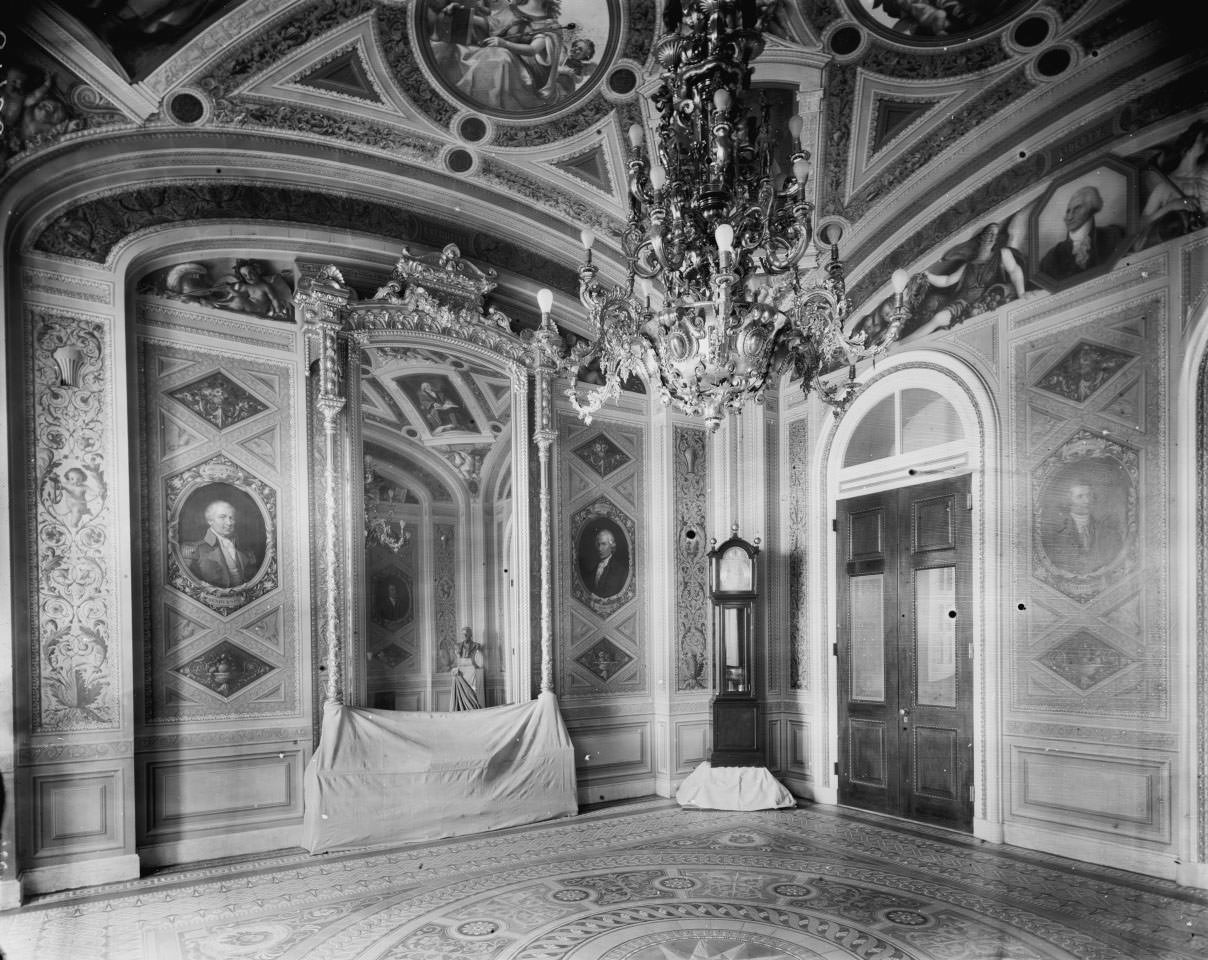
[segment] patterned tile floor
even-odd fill
[[[45,897],[0,917],[0,943],[10,960],[551,960],[1071,960],[1204,960],[1208,955],[1208,894],[1143,877],[828,808],[743,813],[683,810],[670,801],[652,800],[589,812],[572,819],[428,844],[312,857],[301,852],[173,870],[126,883]]]

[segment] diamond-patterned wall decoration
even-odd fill
[[[631,663],[634,658],[606,637],[602,638],[574,659],[601,680],[606,682]]]
[[[141,719],[167,737],[177,724],[299,715],[303,650],[298,598],[293,590],[280,590],[281,571],[297,571],[300,501],[295,470],[294,359],[244,356],[235,342],[228,347],[190,342],[191,332],[181,330],[167,343],[158,335],[139,339],[140,367],[147,372],[142,397],[144,447],[140,475],[144,515],[148,518],[145,561],[151,602],[143,636]],[[205,517],[209,506],[220,501],[233,509],[236,563],[222,553]],[[172,421],[193,433],[184,446],[155,426]],[[225,640],[238,671],[219,660],[213,644]],[[241,689],[269,669],[274,673],[251,692]],[[232,740],[242,735],[237,724],[229,729]],[[250,651],[261,665],[244,658]]]
[[[170,391],[168,395],[219,430],[234,426],[269,409],[267,405],[220,371],[215,371],[206,377]]]
[[[1085,402],[1127,364],[1134,359],[1135,355],[1087,341],[1080,341],[1036,382],[1037,388],[1054,394],[1076,403]]]
[[[175,668],[175,672],[206,687],[218,695],[228,699],[249,685],[275,669],[271,664],[227,640],[223,640],[191,660]]]
[[[576,448],[573,453],[602,477],[606,477],[630,462],[632,458],[618,447],[613,441],[603,434],[599,434]]]
[[[1082,691],[1087,691],[1122,671],[1133,661],[1116,648],[1088,630],[1082,629],[1066,637],[1038,659],[1047,668]]]

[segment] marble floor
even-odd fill
[[[312,856],[301,851],[169,870],[135,881],[40,898],[17,911],[0,914],[0,943],[8,960],[431,960],[845,960],[856,957],[886,960],[1204,960],[1208,955],[1208,895],[1161,881],[837,809],[804,805],[792,810],[746,813],[683,810],[669,800],[648,800],[587,812],[575,818],[431,844]]]

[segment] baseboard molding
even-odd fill
[[[1133,847],[1105,838],[1098,838],[1075,834],[1069,831],[1060,832],[1018,823],[1005,823],[1003,827],[1003,842],[1014,846],[1056,855],[1088,863],[1135,872],[1162,879],[1176,881],[1177,864],[1170,853]]]
[[[837,790],[823,786],[811,781],[789,775],[777,777],[793,795],[819,804],[832,806],[838,804]]]
[[[299,824],[244,831],[158,843],[140,848],[139,853],[143,864],[154,868],[186,864],[239,855],[266,853],[300,846],[303,825]]]
[[[612,801],[645,797],[656,794],[656,783],[653,777],[612,783],[578,784],[577,801],[582,806]]]
[[[973,826],[973,836],[978,839],[989,843],[1000,844],[1004,843],[1004,831],[1003,826],[1000,822],[974,818]]]
[[[1208,863],[1191,863],[1181,862],[1177,864],[1175,880],[1181,885],[1201,889],[1208,890]]]
[[[141,872],[141,858],[134,854],[124,854],[119,856],[82,859],[67,863],[34,867],[24,870],[20,877],[21,897],[25,897],[133,879],[137,879]]]
[[[7,881],[0,881],[0,911],[14,909],[20,906],[22,901],[22,887],[20,882],[16,880],[9,880]]]

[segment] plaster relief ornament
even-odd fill
[[[292,320],[292,278],[289,271],[276,271],[262,259],[234,259],[228,269],[198,261],[189,261],[152,274],[139,285],[140,292],[233,312],[286,321]]]
[[[83,120],[72,116],[63,96],[56,89],[55,78],[53,74],[15,63],[8,66],[0,83],[3,92],[0,96],[0,171],[10,158],[27,150],[50,143],[67,133],[82,129],[86,125]]]

